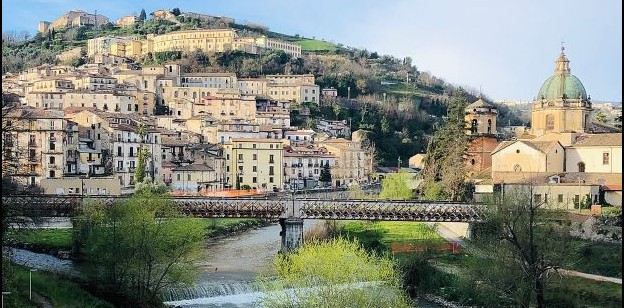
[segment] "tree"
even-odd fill
[[[430,141],[427,148],[427,153],[424,163],[423,173],[425,188],[435,182],[439,182],[443,185],[445,192],[451,200],[455,201],[464,198],[465,185],[465,166],[464,157],[466,149],[468,145],[468,137],[465,133],[464,110],[467,105],[467,101],[463,90],[459,89],[454,95],[447,109],[447,116],[446,121],[442,128],[435,132]]]
[[[181,13],[179,8],[177,7],[175,8],[173,8],[171,12],[174,16],[179,16]]]
[[[139,21],[145,21],[147,17],[145,9],[141,9],[141,11],[138,18]]]
[[[605,113],[601,111],[599,111],[596,115],[596,120],[601,123],[606,123],[607,121],[607,117]]]
[[[402,289],[399,275],[395,264],[391,259],[368,253],[357,243],[340,238],[329,241],[308,242],[295,253],[279,255],[275,260],[274,265],[277,273],[278,279],[272,277],[261,279],[261,284],[268,292],[260,299],[262,307],[330,307],[334,308],[353,307],[411,307],[408,299]]]
[[[388,176],[382,180],[382,190],[379,196],[380,199],[401,200],[407,200],[413,198],[413,192],[409,185],[412,180],[412,176],[406,172],[400,172],[395,174],[388,174]]]
[[[90,280],[99,282],[105,288],[121,294],[133,300],[138,305],[160,306],[162,302],[161,294],[164,287],[193,282],[198,269],[193,265],[201,256],[202,243],[205,237],[205,232],[201,226],[179,216],[175,206],[168,197],[166,187],[153,184],[139,185],[132,198],[116,202],[112,206],[106,207],[95,201],[86,201],[80,209],[79,215],[72,220],[74,225],[74,245],[77,252],[84,254]]]
[[[538,193],[532,183],[528,181],[524,184],[503,188],[502,194],[488,209],[485,222],[475,230],[474,244],[477,249],[488,253],[478,253],[484,260],[475,264],[469,268],[472,276],[482,282],[479,292],[493,292],[500,306],[533,307],[546,307],[545,294],[549,275],[555,273],[556,269],[567,264],[571,260],[567,257],[574,254],[577,244],[570,239],[568,214],[562,211],[544,208],[549,201],[534,197]],[[484,263],[495,264],[497,266],[484,266]]]
[[[325,185],[323,186],[328,186],[327,184],[332,182],[331,168],[330,167],[328,163],[326,164],[325,164],[321,170],[319,180],[321,182]]]
[[[137,183],[142,183],[145,178],[147,161],[150,155],[149,150],[144,146],[145,140],[147,133],[147,128],[145,124],[141,123],[138,128],[137,131],[141,139],[141,147],[137,154],[138,154],[137,165],[135,172],[135,178]]]

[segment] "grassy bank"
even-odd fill
[[[343,224],[340,229],[341,234],[349,238],[357,239],[366,249],[378,252],[389,252],[392,244],[413,244],[423,246],[438,245],[446,242],[436,231],[426,224],[415,222],[398,222],[388,221],[380,222],[358,221]]]
[[[385,253],[390,252],[390,247],[394,244],[414,243],[423,247],[411,252],[393,253],[403,270],[406,286],[412,295],[423,293],[430,293],[459,304],[471,306],[497,306],[498,300],[491,292],[480,290],[475,284],[475,279],[469,276],[467,269],[475,264],[488,264],[475,255],[467,254],[465,249],[458,254],[425,249],[445,241],[426,224],[407,222],[350,222],[342,225],[340,229],[342,234],[358,240],[366,249]],[[548,307],[622,307],[622,285],[606,282],[600,282],[578,277],[560,276],[555,274],[550,277],[547,284],[545,297]],[[604,243],[595,243],[574,238],[570,243],[570,253],[561,256],[563,264],[570,264],[569,269],[595,274],[621,278],[621,246]]]
[[[10,238],[17,246],[21,246],[29,243],[29,247],[50,249],[55,250],[61,249],[70,251],[72,239],[72,229],[25,229],[18,232],[14,232],[10,233]],[[193,224],[197,224],[203,227],[206,231],[207,238],[226,235],[230,233],[243,231],[251,228],[263,226],[267,224],[266,220],[252,219],[222,218],[212,218],[208,219],[200,218],[181,218],[192,221]]]
[[[93,296],[88,292],[82,289],[79,284],[69,281],[62,277],[52,273],[40,271],[36,271],[32,273],[32,283],[33,299],[29,300],[29,273],[29,268],[21,266],[13,265],[12,269],[14,272],[15,286],[10,295],[5,295],[4,301],[5,307],[45,307],[44,303],[50,304],[53,307],[82,307],[103,308],[114,307],[114,305]]]

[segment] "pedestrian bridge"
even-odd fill
[[[371,200],[300,198],[269,197],[265,198],[228,198],[182,197],[169,197],[183,214],[192,217],[215,218],[254,218],[279,220],[281,227],[282,251],[287,251],[297,247],[303,242],[303,219],[348,220],[400,221],[451,222],[477,223],[484,219],[484,205],[452,202],[428,201]],[[96,202],[106,207],[129,197],[97,196],[37,195],[7,195],[2,197],[3,206],[10,205],[8,216],[51,217],[69,217],[77,215],[82,201]]]
[[[345,220],[419,221],[434,222],[477,222],[483,219],[483,205],[453,202],[412,200],[408,201],[392,200],[374,200],[338,199],[332,200],[313,198],[218,198],[196,197],[171,197],[171,201],[177,205],[182,213],[189,216],[211,218],[259,218],[270,219],[289,218],[312,219]],[[52,217],[68,217],[76,215],[80,204],[84,200],[88,200],[108,206],[115,202],[127,199],[127,197],[97,196],[84,197],[80,196],[54,195],[10,195],[1,197],[3,204],[13,204],[14,215]]]

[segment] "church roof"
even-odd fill
[[[575,147],[603,146],[622,146],[622,133],[607,133],[605,134],[590,134],[582,135],[578,137],[573,145]]]
[[[562,51],[561,53],[555,62],[555,73],[544,82],[537,95],[537,99],[560,99],[564,98],[569,99],[580,99],[587,100],[586,90],[580,80],[575,76],[570,73],[569,62],[570,62],[565,55],[562,47]]]
[[[477,108],[484,108],[484,107],[488,108],[492,108],[496,109],[497,107],[487,102],[481,98],[478,99],[478,100],[468,105],[465,109],[467,110],[471,110]]]
[[[490,153],[493,154],[502,150],[518,142],[522,143],[530,147],[543,153],[547,153],[552,147],[560,143],[557,141],[540,141],[520,140],[516,140],[512,141],[503,141]]]

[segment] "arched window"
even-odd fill
[[[473,119],[471,122],[471,133],[475,134],[477,133],[478,125],[477,119]]]
[[[487,133],[490,134],[492,131],[492,123],[491,119],[488,119]]]
[[[547,131],[551,131],[554,130],[554,115],[550,114],[548,115],[546,115],[546,129]]]
[[[514,172],[521,172],[522,170],[521,166],[519,164],[515,164],[513,168]]]
[[[475,165],[476,162],[475,159],[472,159],[471,162],[472,165]]]
[[[578,172],[585,172],[585,166],[584,162],[580,162],[577,164],[578,168]]]

